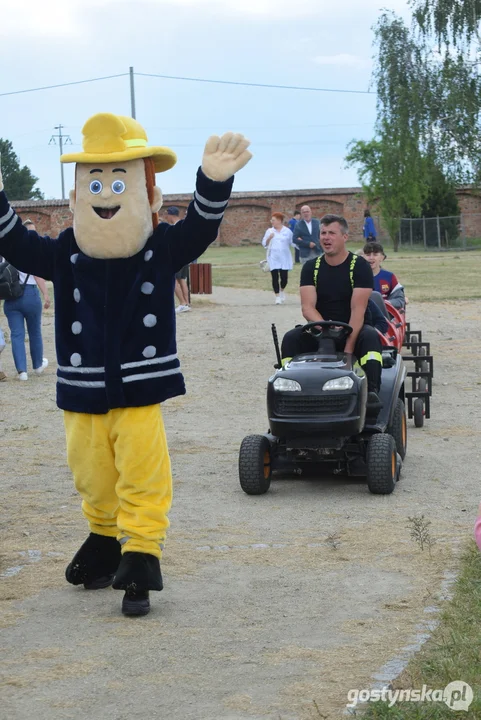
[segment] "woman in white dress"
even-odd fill
[[[271,273],[273,290],[275,294],[275,304],[282,304],[285,300],[284,290],[288,282],[288,271],[293,269],[293,263],[291,247],[294,247],[292,241],[293,235],[290,229],[283,225],[284,215],[279,212],[274,212],[271,219],[272,228],[267,230],[262,241],[262,245],[267,248],[267,260]]]

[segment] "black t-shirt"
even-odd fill
[[[316,308],[325,320],[337,320],[341,322],[349,323],[351,312],[351,300],[353,288],[366,288],[373,289],[374,285],[373,273],[369,264],[364,258],[357,256],[353,272],[353,284],[351,284],[350,273],[350,265],[354,256],[350,251],[347,259],[339,265],[335,266],[329,265],[323,256],[319,266],[317,278],[317,297]],[[315,286],[314,275],[316,260],[315,258],[306,262],[301,270],[300,286]],[[371,325],[370,312],[367,308],[365,322]]]

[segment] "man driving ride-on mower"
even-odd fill
[[[368,389],[367,412],[371,413],[379,410],[381,404],[378,395],[381,383],[382,351],[380,339],[369,318],[368,302],[374,285],[372,271],[366,259],[357,256],[347,250],[348,225],[344,217],[330,214],[321,219],[320,238],[324,256],[307,261],[302,269],[300,283],[302,313],[306,321],[337,321],[350,324],[353,332],[336,348],[355,355],[367,378]],[[286,333],[282,341],[281,352],[283,365],[293,357],[302,353],[316,352],[318,345],[316,338],[305,332],[303,327],[297,327]]]

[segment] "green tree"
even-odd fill
[[[447,46],[452,43],[455,47],[466,42],[471,42],[475,37],[479,38],[479,20],[481,16],[481,0],[410,0],[410,4],[413,8],[415,21],[423,33],[427,34],[432,32],[436,35],[438,42],[443,43]]]
[[[447,246],[452,246],[459,237],[461,229],[460,220],[461,211],[458,201],[455,185],[447,179],[441,169],[427,164],[426,180],[427,184],[427,194],[422,206],[420,215],[425,219],[442,218],[441,233],[441,243],[447,242]],[[403,242],[412,241],[416,244],[438,247],[438,225],[434,220],[430,222],[416,223],[412,225],[404,222],[401,231]],[[412,214],[407,207],[404,214],[404,218],[418,218],[419,214]]]
[[[14,151],[11,141],[0,138],[0,165],[6,192],[10,200],[14,201],[23,200],[36,200],[43,199],[43,195],[39,189],[34,187],[38,181],[38,178],[34,176],[26,165],[21,168],[18,157]]]
[[[481,147],[480,136],[481,104],[481,43],[480,30],[481,0],[408,0],[413,9],[414,31],[425,58],[430,58],[432,69],[431,76],[437,80],[430,89],[424,111],[431,130],[431,151],[447,176],[457,182],[473,182],[479,184],[481,180]]]
[[[376,53],[373,80],[377,90],[377,112],[375,140],[370,143],[350,143],[347,164],[360,166],[360,178],[369,198],[378,197],[382,216],[394,243],[397,235],[397,217],[460,214],[454,194],[457,183],[481,183],[481,42],[478,17],[481,11],[481,0],[409,0],[413,13],[413,24],[409,27],[392,12],[384,11],[374,29]],[[452,234],[458,231],[454,220]]]
[[[348,166],[357,166],[359,178],[362,184],[364,194],[368,203],[377,203],[383,222],[393,243],[394,251],[398,251],[400,218],[405,216],[406,208],[412,215],[419,215],[427,192],[424,180],[424,160],[419,154],[416,164],[418,171],[406,166],[403,148],[396,138],[390,138],[384,132],[382,138],[369,141],[354,141],[349,145],[346,160]]]
[[[462,214],[458,201],[455,185],[451,182],[447,180],[443,172],[440,168],[434,167],[429,171],[428,178],[428,192],[421,211],[423,217],[456,217]]]
[[[423,119],[421,113],[413,112],[413,97],[419,107],[428,82],[428,71],[421,50],[402,21],[386,11],[381,16],[376,31],[377,58],[373,77],[377,88],[377,109],[376,136],[371,142],[355,141],[348,145],[347,166],[357,165],[360,180],[369,202],[376,200],[385,226],[388,230],[396,252],[398,248],[400,218],[405,215],[407,209],[411,215],[420,214],[427,193],[426,176],[426,154],[422,152]]]
[[[404,145],[406,153],[412,147],[443,171],[448,180],[458,183],[475,182],[481,179],[481,154],[480,129],[481,101],[481,79],[477,54],[481,49],[472,13],[475,5],[481,6],[480,0],[410,0],[414,11],[413,28],[408,28],[394,13],[384,12],[375,28],[377,59],[373,77],[378,92],[377,123],[387,122],[402,137],[411,139]]]

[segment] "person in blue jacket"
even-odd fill
[[[370,212],[367,208],[364,212],[363,236],[366,241],[375,241],[377,237],[377,233],[373,219],[371,216]]]
[[[66,569],[66,581],[92,589],[110,586],[125,591],[121,607],[125,615],[145,615],[150,611],[149,590],[162,590],[160,565],[172,496],[171,468],[160,404],[167,399],[186,393],[176,346],[174,299],[175,273],[204,252],[215,239],[232,189],[234,173],[250,161],[249,142],[241,135],[230,133],[207,140],[193,198],[185,218],[174,225],[157,222],[163,196],[155,183],[155,173],[171,169],[177,158],[170,148],[149,146],[144,128],[134,119],[102,112],[90,118],[83,127],[83,151],[61,157],[62,162],[76,162],[75,188],[69,195],[74,224],[55,239],[28,232],[6,198],[0,174],[0,253],[19,270],[53,281],[55,300],[55,329],[57,360],[57,404],[64,412],[68,460],[91,532]]]

